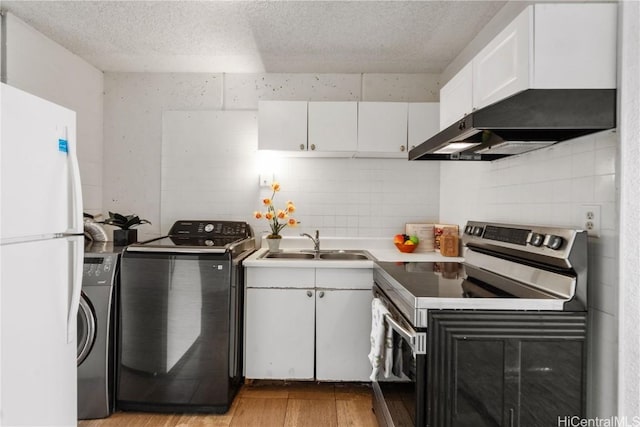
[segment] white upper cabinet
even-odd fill
[[[408,104],[404,102],[359,102],[358,107],[358,151],[357,156],[366,157],[407,157],[407,118]]]
[[[408,103],[408,133],[407,150],[411,150],[438,132],[439,128],[439,103],[435,102],[430,102],[426,103]]]
[[[472,66],[471,61],[463,68],[441,88],[440,93],[440,115],[439,113],[440,130],[444,129],[452,124],[472,111],[473,102],[472,97],[472,83],[473,79]]]
[[[528,7],[489,43],[457,74],[440,90],[440,128],[444,129],[474,110],[483,107],[527,89],[610,89],[616,87],[616,69],[617,5],[613,3],[542,3]]]
[[[295,101],[260,101],[258,116],[258,149],[280,151],[289,156],[314,157],[350,157],[407,158],[408,151],[413,147],[423,142],[438,131],[439,102],[420,103],[392,102],[317,102]]]
[[[337,152],[345,152],[352,153],[356,151],[357,147],[357,139],[358,129],[357,124],[358,106],[358,102],[308,102],[308,150],[312,151]]]
[[[536,4],[535,8],[532,77],[531,87],[542,89],[553,89],[557,88],[572,89],[588,88],[605,89],[616,88],[617,24],[617,3],[569,4]]]
[[[486,46],[477,55],[472,61],[473,75],[472,95],[473,109],[481,108],[513,94],[526,89],[529,85],[529,60],[532,40],[530,36],[533,23],[533,11],[530,6],[523,12]]]
[[[258,115],[258,148],[262,150],[307,151],[307,101],[260,101]]]

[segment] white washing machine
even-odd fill
[[[92,243],[85,248],[82,294],[77,319],[78,333],[77,337],[78,345],[78,419],[92,419],[108,417],[114,411],[115,369],[116,365],[115,361],[117,293],[119,270],[120,248],[115,248],[109,243]]]

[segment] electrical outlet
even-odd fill
[[[601,213],[601,205],[582,205],[579,209],[578,215],[578,219],[577,223],[581,225],[587,232],[588,236],[593,237],[597,237],[600,235]]]

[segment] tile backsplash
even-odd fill
[[[282,201],[293,200],[299,209],[295,216],[300,222],[300,232],[307,232],[317,229],[324,235],[337,236],[384,237],[403,232],[406,222],[433,222],[439,218],[439,163],[421,164],[398,159],[324,159],[294,158],[284,160],[275,175],[284,188],[277,197]],[[256,231],[265,230],[265,225],[256,225]],[[262,190],[261,195],[270,196],[269,191]]]

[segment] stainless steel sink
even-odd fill
[[[321,253],[319,256],[320,259],[331,260],[366,260],[371,259],[367,255],[360,253],[353,253],[337,252],[332,253]]]
[[[373,260],[373,258],[367,251],[355,250],[336,250],[322,251],[316,256],[312,251],[306,250],[302,250],[300,251],[265,252],[265,254],[260,256],[260,259],[280,259],[321,260],[343,260],[347,261],[362,260]]]
[[[268,252],[261,258],[267,258],[271,259],[275,258],[280,259],[314,259],[314,254],[309,253],[293,252]]]

